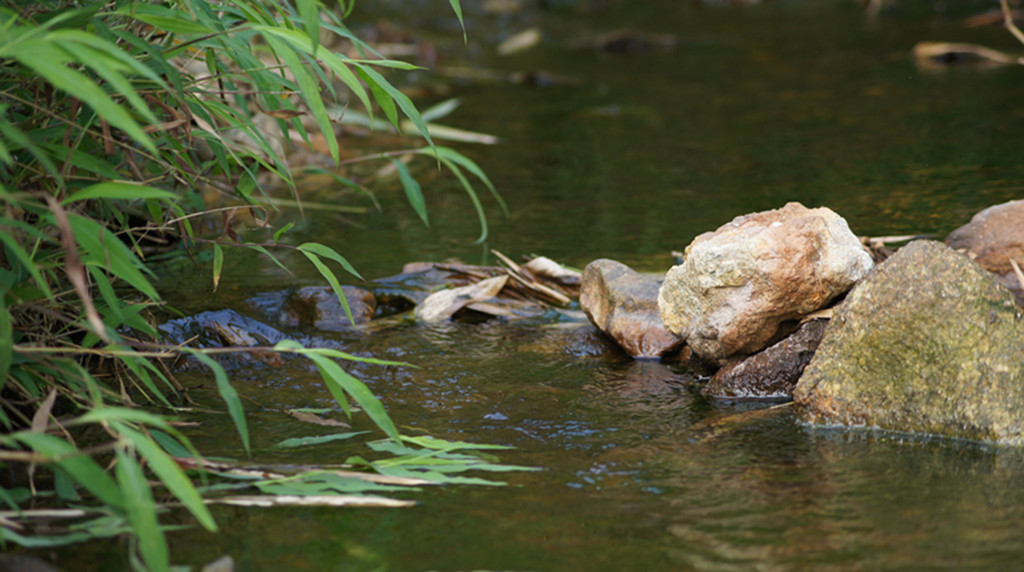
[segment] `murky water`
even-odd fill
[[[171,536],[178,561],[196,564],[230,553],[244,570],[965,570],[1016,569],[1024,559],[1024,454],[971,443],[802,427],[785,411],[743,424],[715,425],[713,421],[754,407],[702,399],[693,377],[676,365],[633,361],[582,338],[575,326],[551,318],[521,323],[453,324],[427,328],[401,323],[341,338],[355,351],[416,363],[421,369],[352,367],[381,395],[398,424],[444,437],[517,446],[501,460],[545,468],[539,473],[504,475],[510,488],[437,488],[414,495],[423,504],[404,510],[218,509],[219,535],[193,530]],[[514,256],[535,252],[581,267],[594,258],[613,257],[646,271],[666,271],[671,252],[735,216],[797,200],[809,206],[827,205],[846,217],[857,234],[947,233],[983,207],[1024,195],[1024,72],[1020,68],[921,70],[909,53],[918,40],[972,41],[1023,52],[1002,28],[966,29],[961,21],[988,6],[963,2],[891,2],[873,20],[854,2],[785,2],[740,6],[664,1],[604,1],[587,10],[530,8],[517,15],[493,16],[467,5],[469,46],[447,22],[446,3],[386,2],[374,9],[399,14],[414,27],[432,30],[443,49],[440,66],[472,65],[504,73],[544,70],[576,82],[538,88],[499,82],[453,82],[464,106],[445,122],[502,137],[499,148],[458,147],[484,167],[511,206],[507,220],[486,197],[493,230],[487,246]],[[322,240],[346,254],[367,277],[394,275],[405,261],[455,258],[471,263],[494,262],[478,244],[475,214],[454,182],[443,177],[427,186],[433,226],[425,229],[394,188],[380,193],[384,214],[344,219],[316,212],[298,226],[294,240]],[[315,372],[291,366],[235,372],[240,391],[266,408],[251,411],[255,447],[316,431],[273,410],[329,404]],[[220,293],[210,295],[193,275],[185,285],[167,278],[171,301],[190,310],[245,306],[242,301],[258,292],[318,282],[299,260],[286,260],[296,275],[243,258],[231,264]],[[678,35],[678,47],[624,56],[573,47],[608,30],[625,29]],[[224,416],[211,416],[194,435],[201,449],[239,455]],[[530,52],[502,59],[492,53],[496,41],[527,26],[540,26],[546,40]],[[341,461],[351,452],[341,445],[315,452],[321,461]],[[332,189],[307,189],[329,198]]]

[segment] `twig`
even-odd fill
[[[1008,4],[1008,0],[1000,0],[1000,3],[1004,18],[1004,25],[1007,29],[1020,43],[1024,44],[1024,33],[1015,24],[1013,20],[1013,16]],[[1024,58],[1018,58],[1017,62],[1020,64],[1024,64]]]
[[[1014,259],[1010,258],[1009,261],[1015,273],[1019,283],[1022,289],[1024,289],[1024,274],[1020,267]]]

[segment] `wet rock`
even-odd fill
[[[792,334],[781,341],[741,361],[722,368],[712,377],[702,390],[703,395],[720,398],[782,398],[791,396],[794,388],[821,341],[829,321],[824,319],[816,319],[804,323]]]
[[[1010,262],[1011,259],[1024,269],[1024,200],[1017,200],[990,207],[976,214],[969,223],[953,231],[946,239],[946,244],[955,250],[962,251],[987,270],[997,275],[1001,284],[1013,291],[1019,303],[1024,305],[1024,289]]]
[[[377,304],[374,294],[367,290],[353,286],[342,286],[342,292],[350,308],[354,323],[350,321],[333,288],[320,286],[310,286],[298,289],[287,298],[280,313],[279,322],[283,325],[292,327],[296,326],[328,331],[340,331],[353,325],[364,324],[373,318]]]
[[[779,209],[740,216],[715,231],[700,235],[687,247],[685,262],[669,271],[659,293],[659,307],[666,329],[684,338],[695,354],[723,365],[732,358],[757,352],[785,333],[780,331],[786,324],[823,307],[845,292],[872,267],[872,260],[843,218],[827,208],[808,209],[799,203],[790,203]]]
[[[935,241],[915,241],[895,253],[858,284],[836,310],[830,327],[793,393],[801,417],[808,422],[876,427],[1024,445],[1024,309],[1014,303],[1013,295],[976,263]]]
[[[263,323],[230,310],[207,311],[196,315],[167,322],[158,327],[168,343],[177,344],[187,343],[191,346],[203,348],[218,347],[233,347],[242,348],[264,346],[272,346],[288,337],[283,333]],[[222,364],[232,367],[251,363],[254,359],[275,367],[283,363],[281,354],[268,350],[259,349],[250,351],[216,357]]]
[[[583,274],[580,298],[580,305],[592,322],[616,342],[632,356],[649,358],[658,357],[680,347],[684,341],[663,328],[657,305],[658,283],[639,274],[623,264],[609,259],[599,259],[588,264]]]

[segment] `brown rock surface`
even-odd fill
[[[871,257],[841,217],[827,208],[809,209],[798,203],[789,203],[782,208],[738,217],[715,231],[698,236],[687,248],[684,262],[669,271],[659,293],[659,306],[666,329],[684,338],[697,356],[723,364],[733,358],[760,351],[776,338],[785,322],[800,318],[823,307],[846,291],[872,267]]]
[[[663,328],[657,305],[659,283],[641,275],[625,265],[609,259],[599,259],[588,264],[584,271],[579,304],[593,323],[632,356],[648,358],[658,357],[680,347],[684,341]]]
[[[312,327],[320,330],[335,331],[353,326],[332,288],[319,286],[302,287],[289,295],[283,306],[279,320],[282,325],[289,326]],[[372,319],[376,309],[376,299],[371,291],[352,286],[342,286],[342,290],[351,311],[355,324],[364,324]]]
[[[705,396],[724,398],[777,398],[790,397],[801,375],[813,356],[824,334],[829,320],[817,319],[803,323],[794,333],[777,343],[737,363],[721,368],[709,381],[701,391]]]
[[[955,250],[963,251],[987,270],[997,275],[1002,284],[1014,292],[1020,304],[1024,305],[1024,289],[1010,263],[1011,258],[1024,268],[1024,200],[1017,200],[989,207],[976,214],[969,223],[953,231],[946,239],[946,244]]]

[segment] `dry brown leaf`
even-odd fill
[[[440,291],[430,295],[415,310],[416,317],[420,320],[426,322],[436,322],[448,319],[458,310],[471,303],[484,301],[497,295],[505,285],[508,280],[508,276],[504,275],[487,279],[477,283],[457,288]]]

